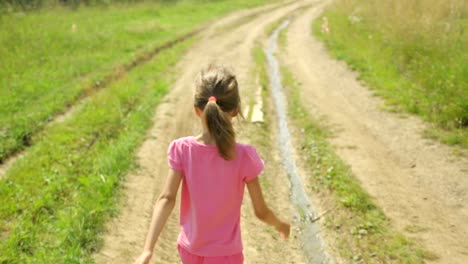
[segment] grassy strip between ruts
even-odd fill
[[[257,77],[258,75],[258,84],[261,88],[261,93],[263,108],[262,110],[264,115],[264,122],[255,124],[257,127],[255,133],[251,133],[252,141],[259,145],[263,149],[267,150],[271,148],[271,137],[272,129],[270,123],[271,123],[270,119],[272,118],[267,110],[271,109],[270,102],[267,97],[269,97],[269,89],[268,91],[269,83],[266,68],[266,64],[262,63],[265,59],[263,51],[261,47],[260,43],[256,43],[252,52],[252,56],[255,62],[255,66],[253,70],[253,74]],[[267,153],[265,151],[262,156],[271,158],[271,153]],[[262,178],[260,178],[260,179],[262,183]]]
[[[346,62],[353,69],[360,73],[360,78],[379,95],[385,99],[388,110],[395,111],[401,110],[418,115],[434,125],[425,132],[426,136],[436,138],[449,145],[459,145],[468,149],[468,74],[467,53],[468,38],[466,33],[468,8],[466,2],[459,0],[447,0],[409,1],[402,0],[377,2],[373,0],[359,1],[355,0],[345,1],[338,0],[327,9],[320,19],[314,20],[313,33],[324,42],[333,56]],[[328,26],[323,22],[322,18],[328,18]],[[321,27],[328,28],[329,34]]]
[[[323,197],[327,202],[327,207],[335,209],[325,216],[325,225],[331,237],[335,240],[340,256],[350,262],[365,263],[422,263],[424,258],[436,258],[433,254],[417,247],[414,243],[392,230],[391,224],[380,209],[376,207],[369,196],[362,188],[349,169],[334,152],[327,140],[329,133],[324,125],[320,125],[320,120],[314,120],[303,106],[301,100],[301,86],[295,81],[291,72],[282,66],[281,71],[283,83],[288,99],[288,112],[296,139],[295,143],[301,145],[298,149],[300,156],[304,157],[304,166],[310,176],[309,192],[316,193],[315,197]],[[256,54],[256,63],[266,65],[266,59],[260,49]],[[280,47],[286,43],[283,29],[280,33]]]
[[[4,30],[0,31],[0,57],[3,63],[0,72],[0,162],[10,155],[35,141],[33,136],[58,114],[79,99],[83,92],[94,87],[102,87],[104,79],[115,71],[122,71],[129,62],[162,44],[194,30],[200,24],[232,10],[259,5],[270,1],[264,0],[246,1],[196,1],[190,0],[174,4],[148,3],[150,2],[129,5],[119,4],[112,6],[85,7],[72,10],[57,7],[50,10],[40,10],[28,13],[14,13],[0,16],[0,25]]]
[[[89,253],[96,250],[99,242],[98,236],[106,219],[115,209],[116,193],[122,179],[134,163],[133,153],[142,140],[147,129],[151,125],[154,108],[168,89],[168,70],[193,41],[186,41],[160,53],[148,63],[98,93],[78,112],[63,123],[53,126],[30,151],[9,170],[4,180],[0,181],[0,230],[1,234],[0,255],[0,263],[93,263]]]

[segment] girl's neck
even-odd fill
[[[202,133],[196,136],[195,135],[195,140],[206,145],[215,145],[216,143],[214,139],[208,132],[209,131],[203,131]]]

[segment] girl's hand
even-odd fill
[[[281,222],[280,225],[277,226],[276,229],[280,234],[281,238],[285,240],[286,239],[289,237],[290,231],[290,224],[285,222]]]
[[[152,253],[148,251],[144,251],[134,263],[135,264],[148,264],[150,262],[152,255]]]

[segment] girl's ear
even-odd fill
[[[197,107],[194,107],[195,112],[198,117],[201,117],[202,111],[202,110]]]

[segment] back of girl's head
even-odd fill
[[[229,160],[234,159],[235,153],[235,133],[231,121],[231,117],[240,113],[240,98],[238,88],[238,84],[234,74],[226,68],[221,66],[209,65],[200,72],[197,77],[195,83],[195,91],[194,106],[203,111],[202,118],[206,125],[210,134],[214,138],[218,150],[220,154],[224,159]]]

